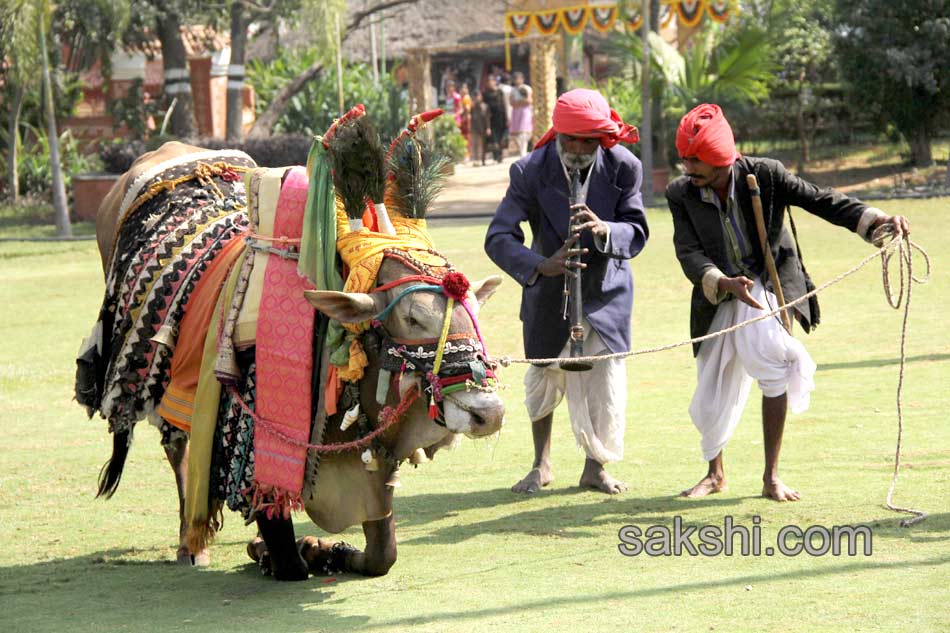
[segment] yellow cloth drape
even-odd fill
[[[251,250],[246,248],[243,257],[237,258],[225,285],[218,299],[205,340],[192,420],[185,494],[185,514],[187,529],[187,542],[192,552],[198,552],[205,548],[213,536],[216,528],[209,502],[209,488],[213,441],[218,415],[221,387],[214,373],[214,367],[217,354],[217,338],[223,306],[230,306],[244,257],[253,255]]]
[[[338,236],[337,249],[349,272],[342,291],[364,293],[369,292],[375,285],[386,249],[399,249],[409,251],[415,259],[432,266],[442,266],[446,263],[442,258],[430,252],[435,246],[428,232],[425,220],[391,216],[391,220],[396,231],[395,235],[377,233],[365,228],[355,231],[350,230],[346,215],[338,204],[337,215]],[[339,368],[340,379],[351,382],[361,379],[368,361],[357,338],[351,338],[349,346],[350,351],[349,364]],[[343,324],[344,328],[355,336],[368,328],[368,322]]]

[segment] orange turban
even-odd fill
[[[740,155],[737,151],[732,130],[719,105],[703,104],[694,108],[683,117],[677,130],[676,145],[680,157],[684,158],[695,157],[707,164],[717,167],[730,166]]]
[[[535,145],[536,150],[551,141],[560,133],[573,136],[590,138],[599,137],[601,146],[608,149],[619,142],[636,143],[640,139],[636,128],[623,122],[617,112],[610,108],[604,97],[597,91],[586,89],[575,89],[562,94],[557,100],[552,117],[553,125]]]

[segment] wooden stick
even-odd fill
[[[768,242],[763,210],[757,178],[754,174],[748,174],[747,181],[751,195],[753,211],[760,243],[768,273],[773,282],[776,296],[780,306],[785,306],[785,299],[774,258]],[[787,309],[780,312],[782,323],[788,333],[792,334],[792,323]]]

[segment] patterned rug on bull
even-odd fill
[[[90,418],[97,410],[109,423],[111,432],[129,431],[156,406],[166,387],[176,329],[191,293],[208,264],[223,247],[242,234],[247,225],[242,172],[255,165],[252,159],[239,151],[183,156],[150,168],[135,181],[123,201],[103,302],[93,334],[84,344],[77,362],[76,399],[87,408]]]

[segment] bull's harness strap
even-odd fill
[[[451,272],[441,278],[425,274],[410,275],[376,287],[372,292],[383,292],[407,283],[421,282],[403,289],[371,322],[375,330],[384,331],[382,322],[402,298],[418,291],[437,292],[446,296],[447,304],[441,332],[438,339],[406,341],[384,337],[399,345],[386,352],[401,359],[403,370],[408,366],[404,355],[411,355],[407,347],[410,343],[422,350],[425,346],[436,345],[433,366],[425,374],[429,385],[426,391],[433,401],[429,409],[429,417],[437,424],[446,427],[440,407],[444,396],[454,392],[473,389],[490,391],[496,388],[496,379],[473,311],[465,300],[470,284],[461,273]],[[367,448],[389,428],[400,421],[420,395],[418,388],[411,387],[395,408],[387,406],[379,414],[380,426],[355,441],[327,444],[311,444],[290,437],[281,432],[275,424],[260,416],[248,406],[235,386],[230,386],[230,393],[243,411],[253,419],[257,427],[285,442],[323,454],[353,451]],[[479,343],[471,346],[474,359],[469,364],[473,370],[460,375],[439,376],[447,346],[452,346],[451,339],[469,338]],[[475,332],[449,336],[449,331],[456,299],[464,307],[474,327]],[[477,350],[485,355],[484,360],[477,357]],[[461,348],[450,347],[451,352]]]

